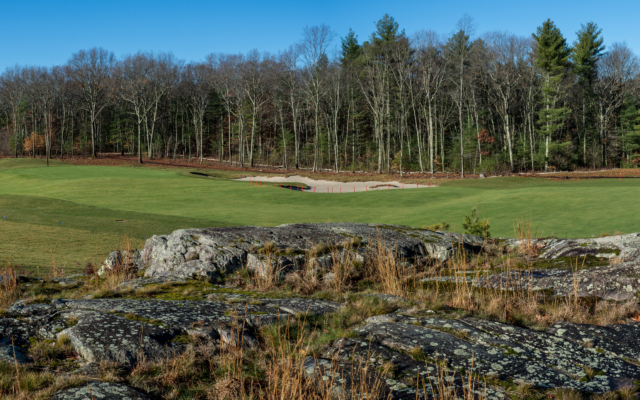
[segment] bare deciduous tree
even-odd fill
[[[111,93],[110,81],[116,61],[114,54],[102,48],[96,48],[88,50],[82,50],[74,54],[69,61],[69,72],[72,78],[76,81],[80,88],[80,92],[85,102],[85,110],[89,113],[91,129],[92,157],[96,157],[96,148],[95,144],[96,136],[96,122],[97,118],[104,108],[108,105],[112,98]]]

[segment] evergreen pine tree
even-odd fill
[[[539,27],[533,37],[537,43],[537,52],[536,65],[543,76],[541,109],[538,113],[539,132],[545,139],[545,171],[548,170],[549,150],[549,145],[552,135],[564,125],[564,120],[570,113],[569,109],[564,107],[558,107],[558,102],[560,95],[560,84],[569,65],[569,59],[570,51],[562,34],[552,21],[548,19]]]
[[[635,96],[627,94],[624,100],[624,106],[620,115],[620,122],[622,130],[622,137],[621,137],[623,157],[626,158],[627,162],[633,162],[633,160],[638,158],[637,152],[640,147],[640,110],[638,110],[638,102]],[[638,161],[635,162],[637,167]]]
[[[573,45],[571,52],[571,59],[574,71],[578,78],[578,83],[582,91],[581,125],[583,146],[583,163],[586,164],[586,155],[587,127],[593,125],[591,109],[595,95],[593,89],[593,84],[597,78],[597,63],[605,48],[601,35],[601,31],[595,23],[590,22],[585,25],[583,24],[577,33],[578,39]]]
[[[345,37],[341,39],[341,60],[343,65],[347,65],[352,63],[359,57],[360,53],[361,47],[358,42],[357,37],[351,28],[350,28],[348,33]]]
[[[601,35],[601,31],[595,23],[590,22],[585,25],[583,24],[577,33],[578,39],[573,45],[571,52],[571,59],[574,71],[578,77],[580,84],[584,86],[591,86],[597,78],[597,63],[605,48]]]
[[[391,15],[385,14],[381,19],[376,22],[376,31],[372,35],[371,41],[375,44],[384,43],[391,43],[395,41],[399,36],[404,36],[404,30],[399,32],[399,24]]]

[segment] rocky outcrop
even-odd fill
[[[197,337],[222,345],[234,345],[240,342],[250,347],[258,346],[252,332],[265,325],[300,314],[319,315],[335,312],[340,308],[339,304],[320,300],[283,298],[279,299],[262,298],[253,294],[224,293],[205,301],[111,299],[55,300],[51,303],[26,305],[21,300],[8,309],[21,319],[7,317],[0,319],[0,358],[14,360],[11,342],[13,337],[17,360],[23,362],[20,346],[28,345],[31,338],[51,339],[61,336],[67,336],[75,350],[86,363],[108,360],[130,366],[139,361],[160,359],[181,354],[189,343]]]
[[[514,270],[474,279],[473,285],[508,290],[540,290],[551,289],[557,295],[576,295],[580,297],[594,296],[611,300],[627,300],[633,298],[640,289],[640,233],[585,239],[569,239],[563,240],[555,239],[538,241],[543,250],[537,262],[533,263],[531,269],[523,270]],[[513,241],[514,245],[519,246],[519,242]],[[535,268],[543,264],[545,268]]]
[[[29,346],[35,340],[69,337],[74,354],[80,375],[104,359],[129,369],[142,361],[163,360],[183,354],[193,345],[201,343],[220,350],[238,346],[258,354],[268,342],[263,326],[286,320],[326,321],[344,305],[314,298],[292,298],[241,290],[219,284],[195,282],[193,278],[211,280],[244,266],[261,276],[304,268],[322,270],[327,278],[334,262],[366,263],[378,246],[384,246],[408,263],[423,263],[434,260],[447,261],[459,248],[477,252],[484,245],[482,238],[387,225],[345,224],[303,224],[266,228],[247,227],[180,230],[166,236],[153,236],[137,259],[136,268],[144,268],[146,276],[123,283],[111,294],[119,298],[58,299],[44,303],[14,302],[0,318],[0,360],[31,365]],[[544,331],[459,315],[447,308],[421,311],[410,298],[366,292],[345,296],[371,299],[373,304],[386,306],[368,310],[373,316],[356,325],[349,325],[343,338],[329,342],[302,362],[303,372],[313,381],[324,398],[363,398],[401,400],[435,398],[474,398],[504,399],[510,397],[507,387],[566,388],[589,393],[603,393],[633,385],[640,380],[640,323],[628,318],[627,323],[598,326],[559,321]],[[544,250],[529,269],[514,270],[478,277],[474,274],[458,278],[473,285],[512,290],[551,290],[558,295],[574,294],[628,300],[640,289],[640,234],[590,239],[546,240],[538,246]],[[144,399],[145,395],[127,386],[95,382],[90,385],[56,392],[53,399],[116,398]],[[45,283],[81,287],[80,276]]]
[[[145,276],[150,277],[169,275],[186,278],[197,276],[214,281],[224,274],[245,266],[264,275],[274,269],[280,274],[302,268],[307,261],[320,269],[332,264],[332,256],[350,254],[350,259],[362,262],[379,243],[395,252],[397,256],[411,262],[421,262],[432,260],[446,261],[459,249],[477,253],[485,241],[476,236],[439,232],[393,225],[358,224],[348,223],[331,223],[327,224],[288,224],[275,227],[233,227],[177,230],[168,235],[154,236],[147,241],[142,253],[142,259],[146,266]]]
[[[373,361],[379,366],[391,364],[396,383],[396,389],[411,389],[407,383],[417,376],[439,377],[436,372],[446,368],[453,377],[454,371],[472,371],[481,375],[543,388],[561,387],[590,392],[601,393],[630,385],[640,377],[640,367],[634,363],[627,361],[628,350],[616,349],[616,342],[621,336],[598,337],[602,346],[608,347],[611,351],[595,346],[585,346],[583,340],[567,333],[566,329],[554,328],[544,332],[474,318],[454,319],[445,319],[434,317],[411,317],[399,313],[369,318],[364,326],[354,329],[360,338],[342,339],[336,342],[326,356],[330,359]],[[640,324],[634,325],[624,325],[629,337],[640,333]],[[491,396],[502,397],[499,392],[492,391]],[[455,385],[461,391],[465,389],[460,382]],[[615,330],[616,326],[601,328]],[[634,338],[634,346],[640,343]]]
[[[149,400],[150,398],[139,391],[125,385],[115,383],[103,382],[97,382],[93,381],[82,386],[57,391],[49,400],[114,400]]]
[[[401,310],[411,305],[409,300],[397,296],[366,294],[393,305],[397,312],[371,317],[303,363],[305,373],[316,382],[320,391],[338,397],[361,393],[364,385],[371,398],[402,400],[444,397],[444,393],[453,391],[461,398],[504,399],[508,394],[498,385],[487,385],[470,375],[492,377],[494,381],[520,383],[539,388],[569,388],[592,393],[602,393],[631,385],[640,379],[640,323],[598,326],[556,322],[546,332],[438,311]],[[305,298],[268,298],[263,294],[236,290],[218,285],[205,285],[212,292],[203,300],[172,300],[128,298],[96,299],[57,299],[48,303],[28,304],[22,300],[14,303],[0,321],[0,360],[29,364],[28,347],[31,340],[67,336],[85,369],[104,359],[129,368],[141,361],[163,360],[182,354],[191,344],[204,343],[217,347],[242,346],[248,349],[258,349],[263,345],[260,327],[306,314],[312,319],[339,311],[342,306],[334,302]],[[124,386],[103,386],[95,381],[96,389],[106,397],[131,389]],[[55,398],[86,398],[86,392],[81,387],[56,393]],[[129,285],[134,290],[145,290],[144,285]],[[136,393],[122,392],[134,399]]]

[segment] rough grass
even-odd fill
[[[446,181],[437,188],[399,191],[372,191],[363,193],[322,196],[276,188],[251,186],[248,182],[238,182],[221,179],[238,176],[239,172],[206,170],[214,179],[190,174],[190,168],[173,169],[149,167],[72,165],[56,162],[47,169],[41,160],[23,159],[1,159],[0,164],[0,225],[1,257],[30,269],[47,268],[51,249],[59,263],[70,268],[87,258],[101,259],[116,247],[118,238],[126,234],[138,241],[153,234],[164,234],[180,228],[234,225],[257,225],[270,226],[294,222],[367,222],[401,224],[418,227],[443,221],[450,223],[452,230],[460,232],[463,219],[475,205],[490,220],[493,236],[513,236],[513,221],[524,216],[534,216],[538,233],[545,236],[572,237],[596,236],[601,232],[637,232],[640,216],[631,213],[640,192],[640,179],[611,179],[558,181],[535,178],[500,178]],[[63,245],[66,239],[73,245]]]
[[[128,384],[159,398],[174,399],[195,399],[326,400],[333,399],[334,381],[328,380],[318,384],[306,377],[300,363],[307,356],[319,356],[336,340],[354,335],[352,329],[362,324],[368,317],[391,313],[399,306],[369,295],[377,293],[391,293],[407,298],[399,303],[408,315],[433,315],[434,310],[442,319],[473,316],[533,327],[545,327],[558,320],[566,320],[584,323],[607,324],[639,315],[636,301],[620,303],[568,297],[560,298],[544,293],[534,293],[516,290],[512,292],[476,289],[463,282],[440,284],[420,284],[420,278],[435,270],[435,274],[474,270],[493,259],[504,264],[504,256],[499,249],[488,247],[485,258],[474,256],[458,256],[446,265],[431,265],[401,269],[392,252],[379,251],[370,262],[351,266],[342,285],[305,285],[305,280],[315,279],[312,275],[302,274],[297,279],[271,282],[267,296],[290,295],[303,287],[309,297],[341,301],[345,306],[335,313],[317,317],[300,314],[267,326],[256,328],[261,345],[253,350],[237,344],[217,348],[189,337],[180,338],[190,346],[186,353],[156,362],[143,361],[126,370],[114,363],[104,362],[100,364],[101,380]],[[64,374],[72,368],[77,357],[67,338],[63,336],[54,341],[34,339],[27,352],[36,362],[36,368],[16,367],[9,363],[0,363],[0,399],[44,399],[60,388],[86,384],[84,377]],[[137,298],[202,299],[209,293],[244,292],[256,289],[255,275],[235,288],[221,287],[198,281],[178,284],[151,285],[137,291],[117,289],[117,283],[134,276],[124,268],[115,268],[101,278],[95,275],[86,275],[84,285],[72,289],[54,285],[47,281],[24,286],[21,297],[31,302],[44,302],[54,298],[116,297]],[[571,391],[536,389],[469,374],[463,377],[470,387],[485,380],[488,384],[502,386],[513,399],[563,398],[581,400],[601,398]],[[365,363],[354,363],[355,373],[367,378],[368,386],[355,388],[351,395],[337,398],[341,400],[377,398],[375,394],[380,391],[386,372],[372,369]],[[440,379],[441,384],[433,388],[441,399],[455,399],[444,379]],[[633,398],[636,389],[630,388],[606,394],[602,398]],[[524,262],[530,258],[530,253],[512,250],[506,255]],[[441,378],[451,374],[444,363],[433,373]],[[443,330],[464,339],[465,333]],[[126,319],[141,320],[134,314],[126,314]],[[276,250],[274,246],[265,246],[266,254]],[[412,383],[419,387],[424,384],[419,378]],[[477,398],[467,393],[456,398]],[[417,361],[422,359],[417,350],[413,355]],[[67,320],[68,327],[74,324],[74,320]],[[229,281],[242,281],[229,276]],[[237,275],[247,275],[245,270]]]

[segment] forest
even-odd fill
[[[505,174],[518,172],[637,167],[640,163],[639,60],[624,42],[605,46],[603,34],[595,22],[584,23],[573,39],[566,37],[551,19],[543,22],[530,36],[518,36],[501,30],[477,34],[472,18],[463,16],[450,36],[424,29],[408,35],[394,18],[384,14],[367,39],[361,42],[352,30],[340,39],[328,25],[304,27],[300,40],[274,55],[253,50],[245,54],[211,54],[202,61],[186,62],[169,53],[140,52],[119,57],[101,47],[77,51],[61,66],[17,66],[9,68],[0,76],[0,156],[60,158],[115,153],[135,157],[141,162],[156,158],[186,158],[199,161],[214,160],[240,166],[272,166],[296,169],[406,173]]]

